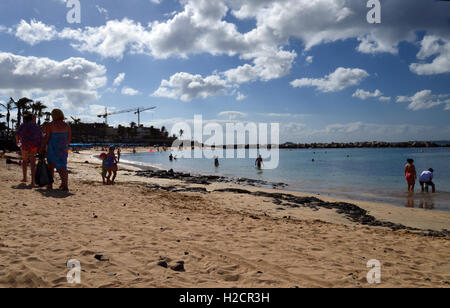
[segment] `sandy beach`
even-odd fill
[[[21,170],[19,166],[6,164],[4,159],[0,159],[0,188],[2,192],[0,207],[0,287],[251,287],[450,287],[449,236],[440,237],[424,236],[431,230],[439,232],[450,229],[450,212],[396,207],[386,204],[340,200],[315,195],[325,202],[350,202],[367,211],[378,220],[402,225],[419,231],[397,230],[381,227],[368,227],[352,221],[334,209],[302,207],[294,208],[277,206],[269,197],[218,191],[230,188],[239,188],[254,192],[281,193],[274,190],[217,183],[205,186],[188,184],[180,181],[135,176],[137,168],[121,164],[116,186],[102,186],[99,170],[99,161],[92,156],[99,152],[70,153],[70,194],[21,185]],[[81,285],[68,285],[66,261],[77,258],[81,263]],[[377,259],[381,264],[381,284],[368,284],[366,277],[368,272],[367,261]],[[169,186],[183,188],[204,187],[207,192],[172,192],[156,188]],[[180,261],[184,261],[184,271],[170,269]],[[300,193],[291,193],[299,197],[308,196]]]

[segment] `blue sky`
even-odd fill
[[[2,0],[0,4],[0,101],[6,101],[11,97],[28,96],[42,101],[50,107],[61,107],[68,116],[73,115],[87,121],[96,121],[96,115],[107,107],[110,111],[145,106],[157,106],[156,112],[143,114],[142,120],[147,125],[170,127],[177,122],[193,120],[194,114],[201,114],[205,120],[220,122],[232,121],[277,122],[281,124],[281,141],[308,142],[383,140],[389,141],[450,139],[450,2],[418,0],[381,0],[381,24],[368,24],[366,1],[322,0],[314,2],[303,0],[181,0],[139,0],[123,1],[81,0],[81,23],[69,24],[65,18],[69,9],[64,0]],[[110,125],[126,124],[137,120],[133,113],[110,117]]]

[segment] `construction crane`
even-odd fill
[[[112,115],[116,115],[120,114],[129,113],[133,112],[138,115],[138,128],[140,125],[140,114],[143,112],[156,109],[156,107],[151,107],[147,108],[143,107],[141,108],[135,108],[121,111],[113,112],[108,112],[107,108],[105,108],[105,113],[103,114],[98,115],[99,118],[104,118],[105,120],[105,124],[109,123],[108,122],[108,117]]]

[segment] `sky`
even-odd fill
[[[205,122],[233,122],[280,123],[280,142],[333,142],[372,141],[449,140],[450,133],[450,1],[422,0],[381,0],[381,23],[369,23],[366,17],[371,8],[366,0],[130,0],[0,0],[0,103],[25,96],[41,101],[50,108],[61,107],[68,117],[73,116],[88,122],[99,121],[97,115],[105,111],[118,111],[132,108],[157,106],[156,110],[141,114],[141,121],[148,126],[171,128],[176,123],[193,121],[195,115],[202,115]],[[110,116],[109,125],[127,125],[138,118],[132,113]],[[66,16],[77,17],[72,10],[78,1],[80,5],[79,24]]]

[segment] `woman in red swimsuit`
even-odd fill
[[[414,165],[414,161],[413,159],[409,159],[407,160],[407,164],[405,167],[405,175],[408,186],[408,192],[414,192],[415,183],[417,178],[417,175],[416,170]]]

